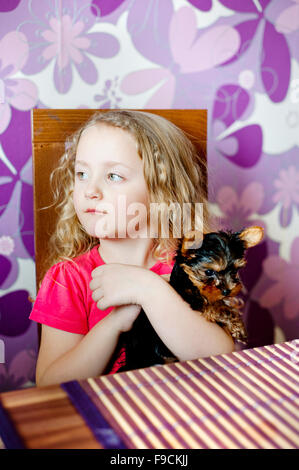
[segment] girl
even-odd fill
[[[50,241],[50,254],[45,275],[29,318],[42,324],[41,341],[36,370],[36,384],[41,386],[117,372],[125,358],[125,350],[117,347],[120,334],[131,329],[142,307],[155,330],[165,344],[180,360],[184,360],[230,352],[234,349],[234,342],[218,324],[208,322],[194,311],[166,281],[174,263],[172,258],[178,239],[174,235],[178,222],[170,216],[168,238],[162,237],[160,220],[154,236],[149,236],[150,218],[149,205],[153,203],[177,203],[182,207],[185,202],[203,202],[203,232],[209,231],[203,176],[205,169],[197,155],[194,146],[181,130],[165,119],[152,113],[129,110],[98,112],[68,140],[65,153],[51,176],[55,196],[54,201],[59,218],[55,232]],[[191,224],[195,223],[194,204],[191,204]],[[143,209],[136,223],[136,209]]]

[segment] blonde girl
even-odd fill
[[[51,176],[51,182],[58,219],[56,229],[50,241],[49,255],[43,278],[30,317],[43,325],[36,371],[36,384],[40,386],[117,372],[125,358],[125,349],[117,350],[119,335],[130,330],[142,307],[164,344],[181,360],[186,360],[234,351],[234,342],[219,325],[207,321],[189,306],[166,281],[174,263],[172,259],[179,238],[175,238],[180,221],[170,215],[167,239],[161,234],[162,224],[160,220],[154,236],[149,236],[151,204],[178,204],[183,208],[184,203],[191,203],[191,229],[196,223],[195,202],[204,204],[201,219],[204,234],[210,231],[205,188],[205,168],[192,143],[180,129],[165,119],[153,113],[129,110],[115,110],[97,113],[68,140],[65,153]],[[141,208],[136,219],[136,208]]]

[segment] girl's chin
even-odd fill
[[[115,235],[111,233],[103,233],[95,231],[89,231],[88,234],[93,237],[95,238],[102,239],[106,239],[115,238]]]
[[[125,228],[121,228],[121,230],[118,230],[118,227],[111,227],[105,228],[100,226],[96,224],[91,226],[91,225],[85,227],[86,232],[91,236],[95,238],[102,239],[120,239],[131,238],[135,239],[142,238],[149,238],[149,230],[145,227],[142,231],[138,226],[138,230],[130,228],[126,230]]]
[[[105,239],[113,239],[128,238],[118,234],[116,230],[116,232],[110,231],[112,232],[107,232],[96,230],[91,232],[90,235],[96,238],[104,240]]]

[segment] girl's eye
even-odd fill
[[[116,179],[112,178],[114,179],[108,178],[112,181],[120,181],[124,178],[123,177],[117,174],[113,173],[109,173],[108,175],[110,178],[111,174],[113,176],[115,176],[120,179]]]
[[[86,175],[86,173],[81,171],[77,171],[79,172],[76,172],[76,174],[80,180],[81,178],[82,180],[81,175]]]
[[[108,179],[111,181],[119,181],[123,180],[123,177],[117,174],[113,173],[109,173],[108,175]],[[87,177],[87,173],[86,173],[82,171],[77,171],[76,174],[80,181],[81,180],[85,180]],[[112,175],[112,179],[111,177]]]
[[[214,275],[215,271],[211,269],[209,269],[205,271],[206,276],[210,277]]]

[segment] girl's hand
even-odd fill
[[[92,280],[89,285],[92,292],[92,299],[96,302],[99,309],[104,310],[112,306],[117,306],[131,304],[142,305],[143,302],[155,288],[157,282],[156,278],[158,275],[147,269],[137,266],[114,263],[110,263],[95,268],[92,272]]]
[[[129,331],[132,327],[134,322],[139,314],[141,310],[141,305],[132,304],[130,305],[124,305],[116,307],[113,310],[110,314],[115,318],[116,327],[119,332],[120,333]]]

